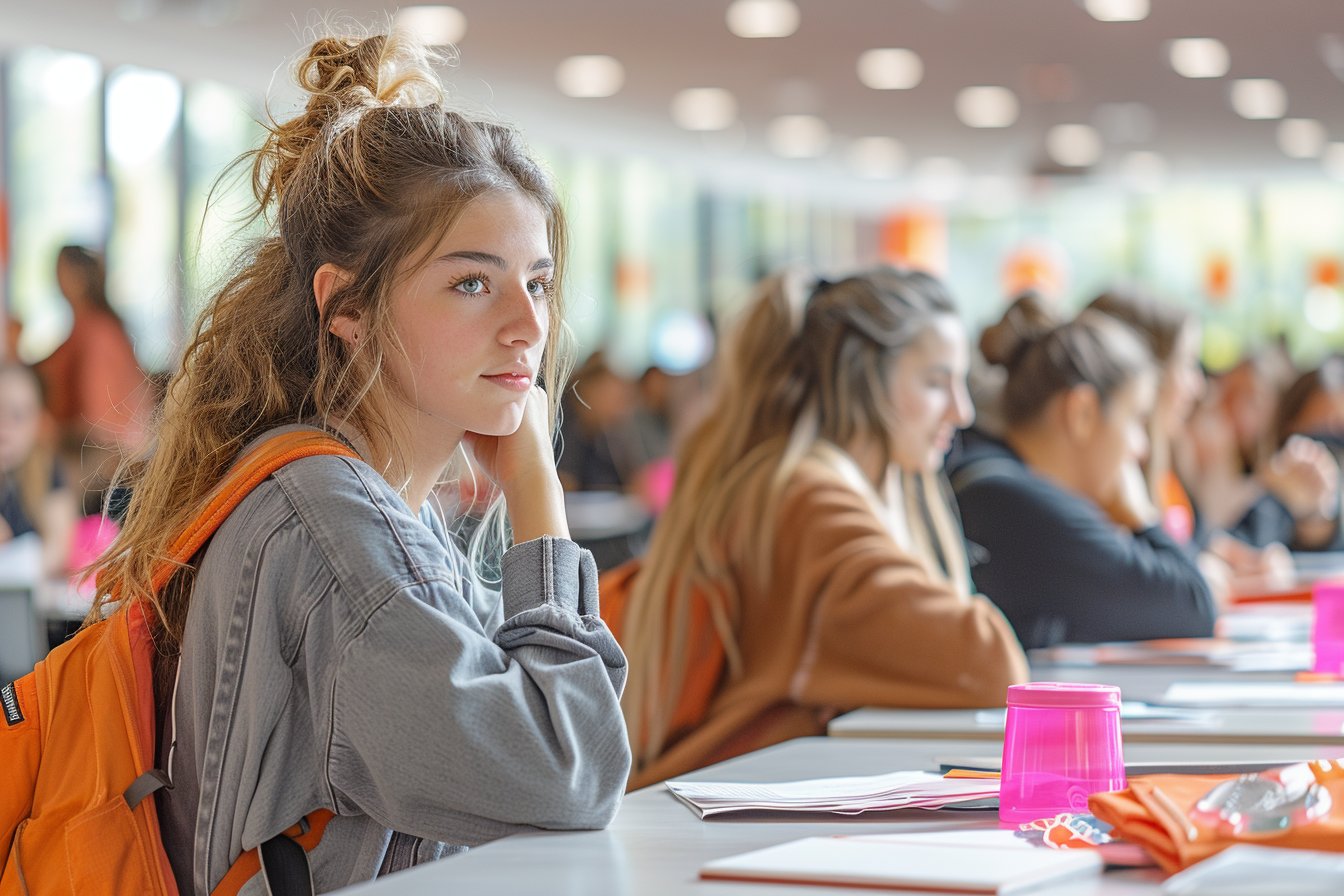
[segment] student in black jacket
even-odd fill
[[[1088,311],[1061,325],[1032,296],[1015,301],[1000,322],[986,330],[979,345],[987,361],[1007,368],[996,411],[1005,426],[1001,439],[969,432],[949,471],[962,514],[977,587],[1001,607],[1027,648],[1063,643],[1211,635],[1216,608],[1208,586],[1187,553],[1163,531],[1139,465],[1147,450],[1146,422],[1154,403],[1155,369],[1150,352],[1132,331],[1103,313]]]

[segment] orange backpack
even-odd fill
[[[150,611],[138,602],[118,607],[108,618],[85,628],[38,663],[32,672],[0,690],[5,725],[0,730],[0,858],[0,896],[123,894],[179,896],[161,837],[155,802],[147,797],[170,782],[167,774],[154,768],[156,733],[153,669],[154,648]],[[180,565],[188,564],[221,523],[256,485],[293,459],[324,454],[358,456],[330,435],[310,430],[273,435],[235,464],[190,528],[178,536],[171,548],[172,561],[157,568],[151,582],[160,591]],[[240,856],[213,894],[234,894],[261,869],[274,893],[297,872],[307,895],[312,892],[304,853],[317,844],[332,813],[320,809],[277,838]]]

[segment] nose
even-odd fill
[[[506,346],[529,348],[545,341],[548,330],[549,308],[547,299],[534,297],[529,291],[525,282],[509,288],[507,296],[500,304],[505,316],[499,331],[499,341]]]

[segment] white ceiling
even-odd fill
[[[1289,117],[1317,118],[1332,141],[1344,141],[1344,68],[1332,73],[1323,46],[1333,40],[1344,50],[1344,0],[1151,0],[1151,14],[1141,23],[1101,23],[1088,16],[1079,0],[798,0],[802,25],[789,38],[750,40],[735,37],[725,28],[725,0],[454,0],[468,18],[458,66],[448,77],[466,103],[489,106],[539,140],[615,154],[646,153],[732,183],[747,180],[820,191],[847,201],[887,201],[910,189],[913,174],[891,183],[862,182],[848,171],[843,148],[857,136],[894,136],[904,145],[911,169],[928,156],[955,156],[975,175],[1023,176],[1045,166],[1044,133],[1056,123],[1098,123],[1099,105],[1140,102],[1152,110],[1153,133],[1139,143],[1108,142],[1094,177],[1113,175],[1130,150],[1159,151],[1176,178],[1323,177],[1321,161],[1289,159],[1276,144],[1276,122],[1243,120],[1232,111],[1227,95],[1233,78],[1272,77],[1286,86]],[[276,76],[272,94],[287,102],[285,66],[320,16],[308,0],[0,0],[0,46],[38,43],[96,54],[108,64],[134,63],[233,83],[261,95]],[[727,87],[739,101],[741,124],[728,132],[705,136],[682,131],[671,122],[668,105],[677,90],[703,86]],[[614,98],[581,100],[564,97],[554,86],[554,68],[566,55],[610,53],[626,66],[626,85]],[[797,111],[821,115],[834,132],[830,152],[818,161],[781,160],[770,155],[763,136],[771,117]],[[907,47],[923,57],[923,83],[909,91],[872,91],[856,75],[857,55],[872,47]],[[953,101],[960,88],[981,84],[1009,86],[1021,100],[1021,115],[1010,128],[977,131],[959,123]],[[1223,79],[1192,80],[1177,76],[1166,60],[1168,40],[1194,36],[1219,38],[1230,51],[1231,69]],[[377,23],[386,6],[355,2],[343,6],[356,21]],[[136,5],[149,14],[129,23],[117,11]]]

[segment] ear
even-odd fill
[[[1103,413],[1099,394],[1093,385],[1081,384],[1069,389],[1063,396],[1062,413],[1065,431],[1076,444],[1089,441],[1102,421]]]
[[[330,297],[347,286],[353,279],[347,271],[331,263],[325,263],[314,273],[313,290],[320,319]],[[329,322],[328,328],[331,333],[351,345],[358,343],[360,336],[360,328],[357,319],[344,315],[338,315]]]

